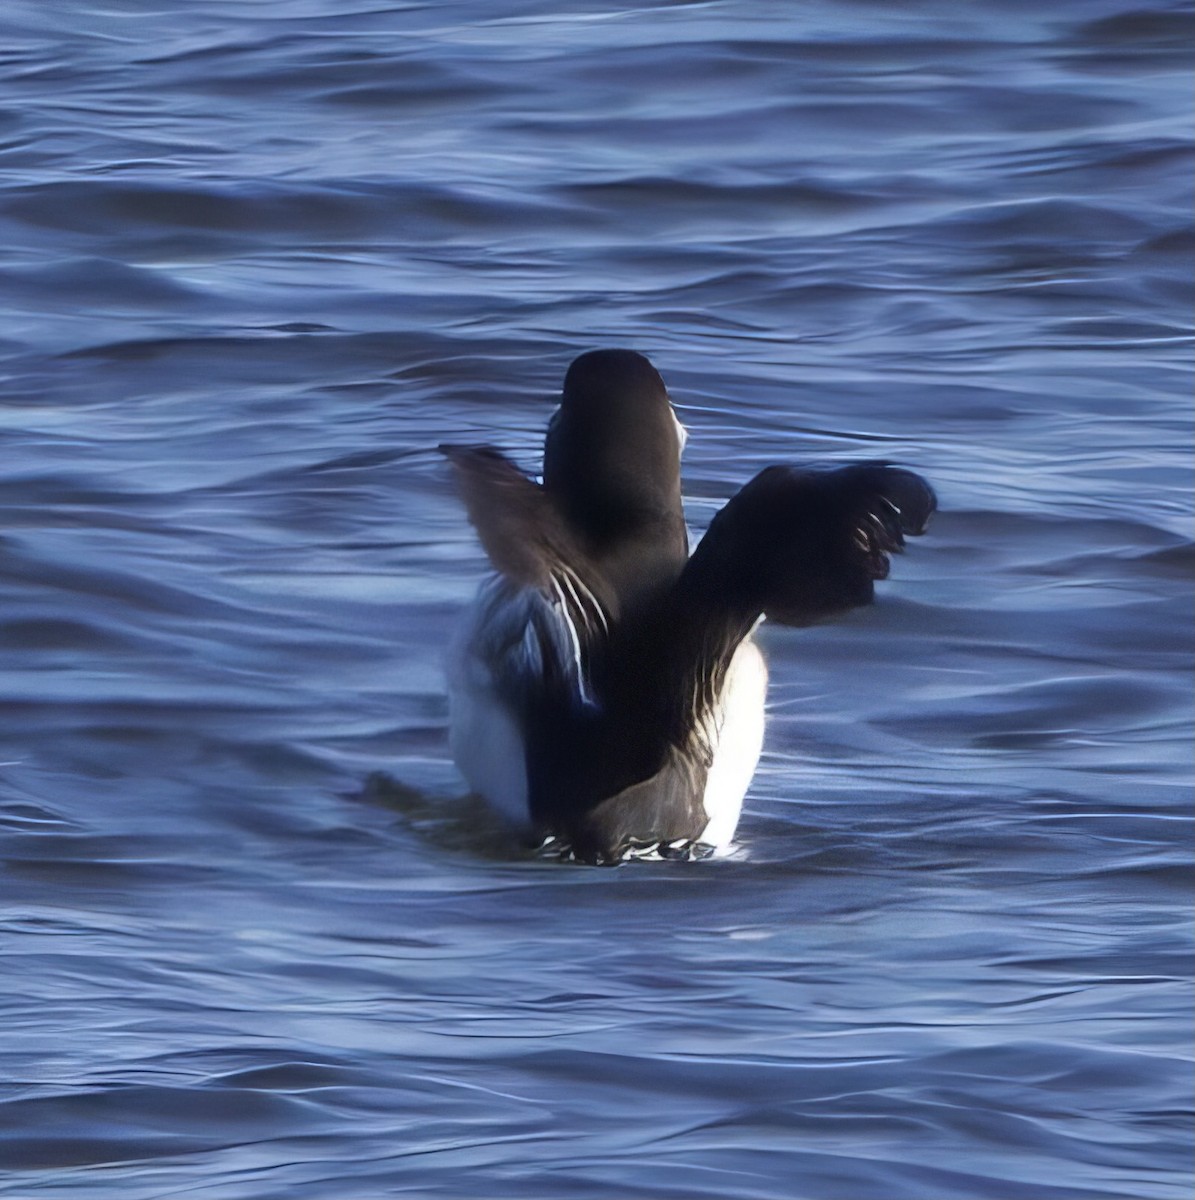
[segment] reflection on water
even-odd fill
[[[1190,459],[1189,11],[1095,0],[1057,5],[728,4],[359,6],[312,0],[154,8],[123,0],[86,13],[15,0],[0,15],[0,223],[8,250],[0,274],[0,800],[6,933],[0,1195],[145,1198],[196,1190],[213,1197],[738,1196],[790,1200],[1164,1200],[1186,1194],[1189,1136]],[[433,448],[440,440],[496,440],[533,468],[552,395],[575,352],[627,344],[654,358],[691,429],[685,477],[693,529],[766,462],[880,456],[910,462],[936,483],[944,512],[870,610],[813,630],[764,629],[773,681],[768,742],[731,861],[589,870],[539,861],[506,844],[447,763],[441,647],[483,564]]]

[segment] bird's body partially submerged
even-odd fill
[[[506,814],[568,844],[579,858],[609,862],[643,846],[730,845],[762,745],[767,670],[750,634],[762,616],[799,626],[867,602],[906,534],[921,533],[935,505],[932,490],[917,475],[880,462],[823,471],[771,466],[727,503],[690,559],[681,504],[679,460],[684,438],[661,380],[646,358],[624,350],[583,354],[567,372],[561,406],[549,425],[541,486],[490,447],[447,447],[471,519],[498,574],[484,583],[452,646],[449,666],[453,755],[471,787]]]

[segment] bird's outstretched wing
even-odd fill
[[[786,625],[807,625],[872,601],[875,581],[888,576],[890,554],[902,552],[906,537],[921,535],[937,505],[932,487],[916,473],[886,462],[867,462],[834,469],[775,466],[765,469],[740,490],[716,516],[681,578],[682,591],[700,590],[736,610],[753,610]]]
[[[524,597],[528,614],[527,674],[561,682],[582,701],[590,701],[588,680],[590,660],[597,646],[607,637],[613,618],[613,600],[549,494],[499,451],[491,447],[441,445],[440,449],[452,464],[467,513],[494,568],[517,590],[529,590],[533,595]]]

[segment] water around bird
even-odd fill
[[[1176,3],[750,3],[353,5],[324,0],[62,7],[12,0],[0,15],[0,306],[0,809],[4,943],[0,1196],[165,1197],[747,1197],[762,1200],[1170,1200],[1190,1184],[1190,232],[1189,11]],[[684,476],[694,534],[741,483],[771,461],[902,460],[934,481],[943,510],[866,611],[811,630],[763,629],[772,678],[767,744],[731,860],[586,869],[521,855],[467,797],[447,757],[442,648],[484,565],[434,446],[494,441],[532,469],[565,365],[595,345],[629,345],[653,358],[690,432]]]

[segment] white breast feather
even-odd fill
[[[724,853],[730,846],[740,815],[744,797],[758,764],[764,737],[767,667],[761,651],[753,640],[749,639],[741,644],[733,656],[713,718],[713,725],[717,733],[712,762],[702,800],[709,822],[699,840]]]

